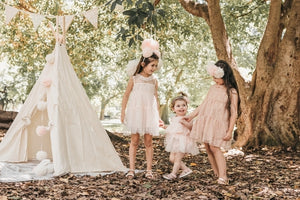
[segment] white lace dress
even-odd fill
[[[148,134],[155,136],[159,136],[159,116],[156,98],[155,97],[155,85],[157,81],[153,76],[145,77],[139,74],[133,77],[134,85],[128,100],[125,116],[124,122],[125,126],[124,134],[128,135],[137,133],[141,135]]]

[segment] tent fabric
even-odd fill
[[[36,159],[36,153],[41,150],[46,151],[48,155],[48,159],[52,159],[54,167],[54,176],[62,175],[69,172],[74,173],[99,172],[106,171],[122,171],[126,170],[122,162],[91,105],[85,91],[76,75],[67,53],[65,44],[57,43],[53,52],[54,58],[54,63],[46,65],[20,111],[0,144],[0,161],[9,162],[28,162]],[[35,133],[38,126],[44,126],[50,129],[50,133],[40,136]],[[42,110],[39,106],[42,102],[46,103],[46,109]]]

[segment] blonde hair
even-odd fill
[[[172,112],[175,105],[175,102],[179,100],[185,101],[188,106],[188,102],[187,95],[185,93],[181,92],[180,93],[179,91],[178,96],[174,97],[171,101],[170,106],[170,110],[171,108]]]

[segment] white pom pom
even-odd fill
[[[37,105],[37,109],[41,111],[45,110],[47,107],[47,102],[45,101],[39,101]]]
[[[50,128],[45,126],[38,126],[36,129],[36,133],[38,136],[42,136],[48,134],[50,132]]]
[[[54,64],[55,58],[54,53],[50,53],[52,54],[48,54],[46,57],[46,59],[47,63],[51,65]]]
[[[133,76],[136,70],[139,63],[139,59],[134,59],[136,60],[130,60],[127,65],[126,67],[127,69],[127,73],[129,76]]]
[[[42,84],[46,87],[50,87],[52,83],[52,80],[50,79],[44,79],[42,82]]]
[[[38,151],[36,154],[36,159],[38,160],[42,160],[46,159],[48,155],[47,156],[47,152],[43,151]]]
[[[142,54],[144,58],[149,58],[151,55],[152,57],[153,51],[154,53],[153,49],[148,48],[144,48],[146,49],[143,49]]]
[[[31,124],[31,121],[29,117],[23,117],[22,119],[25,125],[27,126]]]
[[[41,161],[37,166],[33,168],[33,172],[38,176],[44,176],[50,173],[53,173],[54,172],[53,165],[50,161],[49,159],[45,159]]]

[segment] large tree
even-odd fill
[[[299,143],[299,125],[300,119],[299,115],[300,81],[300,0],[280,0],[264,1],[269,4],[269,15],[266,27],[257,54],[256,67],[252,79],[250,83],[246,83],[239,73],[237,64],[232,52],[232,48],[221,12],[220,0],[212,0],[202,1],[198,3],[192,0],[178,0],[184,9],[195,16],[203,18],[207,23],[210,29],[215,49],[218,59],[226,60],[234,69],[234,73],[238,83],[241,101],[241,113],[238,119],[237,128],[237,140],[235,144],[239,146],[256,147],[264,145],[271,145],[281,146],[285,148],[291,147],[295,149]]]

